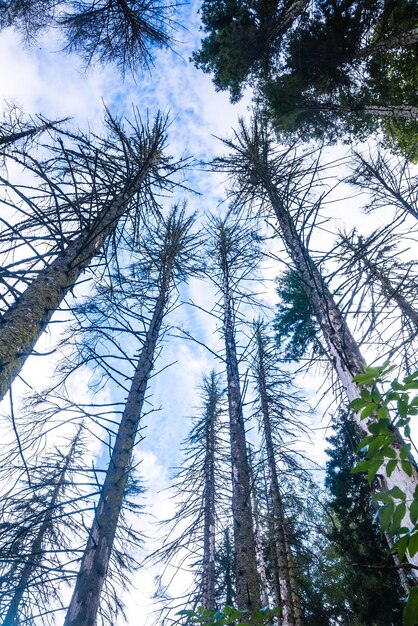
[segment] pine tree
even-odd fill
[[[196,238],[190,231],[194,222],[194,217],[188,217],[176,206],[167,217],[155,225],[144,245],[142,272],[147,275],[155,294],[153,307],[140,354],[136,364],[129,391],[115,439],[96,511],[65,621],[65,626],[95,625],[102,590],[105,580],[131,465],[147,388],[155,357],[155,353],[163,322],[172,292],[178,282],[187,279],[188,275],[196,269]],[[140,286],[131,279],[129,283],[130,295],[134,300]],[[118,295],[125,303],[129,292],[125,289]],[[110,300],[115,296],[110,289]],[[139,266],[139,279],[141,270]]]
[[[275,146],[274,141],[265,120],[255,117],[248,129],[241,121],[240,129],[235,135],[233,140],[224,140],[225,145],[230,149],[230,154],[215,161],[215,168],[228,174],[234,182],[235,203],[239,206],[246,202],[250,207],[258,204],[276,219],[278,233],[286,248],[289,256],[302,281],[303,287],[321,330],[329,359],[332,364],[349,401],[357,399],[359,391],[352,377],[362,372],[365,361],[344,317],[308,248],[309,239],[317,218],[320,202],[308,199],[315,187],[315,179],[318,168],[317,162],[310,164],[291,150],[279,151]],[[406,476],[400,468],[389,476],[381,477],[386,488],[399,487],[412,499],[418,482],[418,472],[411,456],[412,476]],[[357,413],[355,418],[361,430],[368,436],[368,425],[373,422],[373,415],[363,421]],[[397,431],[392,446],[397,456],[404,443]],[[405,517],[403,523],[410,526],[410,521]],[[416,562],[413,556],[410,562]]]
[[[222,329],[225,346],[226,371],[232,472],[232,514],[234,526],[234,540],[236,595],[238,608],[253,611],[260,608],[260,589],[257,569],[256,548],[251,501],[250,471],[247,452],[246,439],[236,341],[236,302],[241,297],[240,284],[254,269],[257,253],[252,231],[248,228],[243,227],[236,221],[225,219],[212,218],[208,228],[210,239],[208,249],[208,256],[211,262],[210,269],[210,276],[219,290],[221,299],[220,306],[222,318]]]
[[[166,120],[158,115],[152,127],[137,120],[137,125],[131,127],[131,135],[127,134],[121,125],[108,115],[109,138],[98,139],[95,146],[87,137],[75,138],[79,145],[66,147],[59,141],[55,155],[46,163],[31,160],[30,170],[43,181],[31,197],[9,182],[2,181],[21,198],[21,205],[15,209],[23,217],[21,222],[7,224],[0,237],[1,252],[7,260],[2,269],[2,281],[7,287],[3,300],[8,307],[0,321],[0,398],[4,397],[10,385],[19,372],[54,313],[92,260],[103,252],[119,228],[135,232],[144,214],[153,206],[152,185],[166,187],[167,162],[162,152],[165,141]],[[11,252],[18,247],[27,248],[29,256],[24,259],[21,267],[9,261]]]

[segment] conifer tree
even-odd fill
[[[260,608],[260,588],[257,569],[256,547],[251,499],[250,469],[248,459],[236,340],[236,312],[239,301],[244,297],[241,283],[253,272],[258,253],[254,240],[254,234],[250,228],[241,226],[237,220],[212,218],[208,228],[210,238],[208,248],[208,256],[210,260],[210,276],[220,293],[220,305],[222,320],[222,332],[225,344],[225,353],[230,439],[232,474],[232,513],[234,528],[234,548],[237,607],[254,611]]]
[[[231,140],[224,140],[225,145],[230,149],[230,154],[215,161],[215,168],[228,174],[235,185],[232,191],[236,205],[241,207],[243,203],[275,217],[278,233],[286,248],[289,256],[301,278],[306,297],[312,307],[326,345],[327,353],[349,401],[358,398],[358,386],[352,381],[355,375],[363,372],[365,360],[331,291],[309,251],[308,243],[317,218],[320,201],[312,198],[318,169],[318,163],[310,164],[302,157],[294,153],[292,149],[281,151],[277,149],[267,123],[256,115],[248,128],[241,120],[240,129]],[[418,484],[418,473],[415,462],[411,456],[411,475],[407,477],[398,464],[391,476],[381,476],[386,488],[399,487],[411,500]],[[364,420],[356,413],[356,420],[361,430],[368,436],[368,425],[374,421],[373,415]],[[391,445],[397,457],[404,443],[399,433],[395,432],[395,440]],[[411,526],[407,515],[402,522],[406,525]],[[415,557],[411,557],[411,562],[416,562]]]
[[[121,236],[125,229],[131,233],[137,230],[144,214],[156,209],[152,193],[153,185],[165,187],[171,185],[166,179],[167,172],[177,168],[169,165],[163,154],[165,139],[166,120],[158,114],[152,126],[139,120],[126,132],[121,124],[108,115],[109,136],[104,139],[79,136],[66,147],[61,140],[51,148],[53,156],[45,162],[31,159],[29,169],[39,179],[39,185],[32,194],[7,180],[2,181],[13,196],[4,202],[6,209],[12,207],[21,220],[6,222],[0,237],[0,252],[6,261],[1,270],[2,283],[6,286],[3,301],[6,309],[0,322],[0,398],[4,397],[10,385],[19,372],[54,313],[92,260],[102,253],[116,235]],[[16,250],[27,253],[21,262],[10,262],[11,254]],[[20,199],[20,205],[15,205],[16,198]]]
[[[133,308],[141,288],[141,273],[143,281],[147,278],[150,291],[147,297],[154,302],[149,305],[150,319],[143,317],[146,330],[141,351],[135,365],[126,401],[111,452],[110,459],[96,510],[65,621],[65,626],[95,625],[102,589],[105,581],[132,460],[141,420],[147,387],[154,362],[162,325],[172,293],[178,283],[185,280],[197,268],[196,237],[191,232],[195,217],[185,217],[184,210],[174,207],[166,218],[157,222],[143,242],[142,256],[134,274],[118,295],[112,287],[108,292],[109,306],[115,311],[130,298]],[[141,302],[136,301],[136,308],[140,308]],[[100,325],[96,330],[100,338]],[[130,357],[127,361],[134,365]],[[131,334],[136,334],[133,328]],[[130,311],[129,305],[125,310]]]

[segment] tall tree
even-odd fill
[[[175,207],[165,219],[156,224],[143,245],[142,273],[148,275],[149,287],[154,293],[154,304],[139,357],[135,366],[126,402],[115,438],[108,467],[86,547],[81,562],[73,594],[65,620],[65,626],[95,625],[102,589],[104,584],[130,469],[145,399],[145,395],[154,362],[156,349],[163,321],[172,292],[178,282],[186,279],[191,272],[196,269],[196,236],[191,233],[194,217],[186,217],[183,210]],[[130,281],[131,297],[133,301],[139,290],[141,266],[140,262],[138,283]],[[126,302],[127,290],[121,292],[119,297]],[[110,299],[115,296],[111,289]]]
[[[270,496],[272,504],[272,529],[273,541],[272,568],[277,567],[277,575],[273,577],[278,579],[279,587],[276,591],[276,605],[283,607],[282,626],[303,626],[303,619],[297,583],[291,566],[292,560],[287,534],[278,467],[278,461],[276,453],[273,432],[285,449],[285,435],[295,427],[295,419],[290,415],[291,411],[302,413],[304,409],[301,402],[298,408],[297,403],[297,394],[289,405],[289,394],[285,389],[289,384],[289,380],[284,373],[280,375],[277,371],[278,362],[274,355],[274,351],[262,323],[258,321],[254,328],[254,341],[255,345],[254,364],[254,376],[257,389],[257,400],[261,416],[263,436],[268,470],[268,481]]]
[[[0,320],[0,399],[4,397],[10,385],[19,372],[54,313],[92,260],[103,252],[117,232],[122,233],[127,226],[130,231],[137,229],[144,213],[156,208],[152,193],[152,185],[167,187],[166,173],[173,169],[163,154],[165,139],[166,120],[158,114],[152,127],[137,120],[128,134],[121,124],[108,115],[109,137],[96,140],[96,145],[87,137],[76,137],[76,142],[66,148],[61,141],[56,148],[57,155],[45,163],[32,160],[29,169],[42,181],[31,197],[17,186],[3,179],[2,183],[16,195],[5,203],[6,207],[15,207],[16,196],[22,200],[16,211],[22,222],[7,221],[0,237],[1,252],[7,260],[2,269],[3,281],[7,289],[3,299],[8,307]],[[10,261],[12,251],[18,248],[29,251],[22,264]],[[22,286],[28,285],[22,293]]]
[[[236,304],[242,296],[240,292],[240,283],[252,273],[257,256],[257,252],[252,231],[247,227],[242,227],[237,220],[212,218],[209,224],[209,236],[208,257],[210,261],[210,276],[219,290],[221,299],[220,306],[222,313],[222,329],[225,346],[225,352],[232,474],[232,513],[234,528],[234,543],[236,586],[236,595],[238,608],[253,611],[260,608],[260,589],[257,568],[256,549],[251,501],[250,471],[247,452],[246,439],[236,341]]]
[[[304,1],[272,3],[267,0],[256,2],[225,2],[221,0],[204,0],[202,8],[202,18],[206,35],[194,57],[195,64],[207,72],[213,72],[215,86],[219,89],[229,89],[232,99],[239,99],[244,85],[256,86],[256,98],[263,100],[278,130],[285,135],[296,133],[303,136],[336,138],[350,134],[364,136],[380,127],[401,146],[406,147],[405,135],[412,137],[417,128],[416,76],[415,72],[418,36],[416,6],[411,0],[359,0],[349,3],[329,0],[312,2],[308,12]]]
[[[62,582],[68,583],[72,579],[71,562],[74,557],[71,542],[77,543],[84,538],[77,528],[82,518],[81,508],[87,508],[94,494],[79,485],[85,472],[82,460],[86,450],[80,426],[65,454],[58,450],[50,451],[27,468],[28,474],[23,474],[9,493],[3,494],[0,529],[0,550],[1,558],[0,595],[1,623],[5,626],[14,626],[39,616],[43,623],[49,623],[54,613],[54,603],[61,602]],[[16,467],[8,470],[16,474]]]
[[[303,157],[295,155],[292,150],[279,151],[275,146],[267,124],[255,116],[249,129],[241,122],[240,132],[236,132],[233,140],[225,140],[225,144],[230,150],[230,154],[215,161],[215,168],[227,173],[236,184],[232,192],[239,207],[245,202],[251,207],[257,205],[274,217],[277,222],[278,232],[296,269],[300,275],[307,298],[315,314],[323,336],[329,358],[350,401],[358,397],[358,389],[352,378],[362,372],[365,361],[344,317],[308,248],[309,237],[317,219],[320,202],[309,198],[314,189],[318,163],[307,164]],[[405,491],[411,499],[418,484],[418,472],[411,456],[412,472],[410,476],[405,475],[398,465],[392,475],[381,477],[387,488],[398,487]],[[374,420],[373,415],[363,420],[357,413],[354,417],[363,433],[369,434],[368,427]],[[404,443],[399,433],[394,431],[393,448],[397,458]],[[406,516],[402,523],[410,525],[410,521]]]
[[[180,567],[193,571],[194,580],[182,602],[193,607],[197,605],[212,610],[216,609],[215,588],[215,554],[220,524],[226,506],[225,483],[229,478],[225,461],[226,450],[223,435],[224,392],[217,375],[213,370],[208,376],[204,376],[201,388],[201,408],[198,416],[193,419],[193,427],[182,444],[184,459],[180,468],[176,469],[170,495],[176,503],[174,514],[170,519],[161,522],[161,529],[164,535],[161,546],[151,555],[152,559],[164,564],[164,572],[160,579],[160,585],[167,569],[172,580],[171,570],[179,571]],[[163,608],[164,614],[172,609],[166,601]]]

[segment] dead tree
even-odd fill
[[[66,615],[65,626],[95,625],[102,590],[106,576],[135,446],[140,425],[146,391],[153,366],[162,325],[173,290],[178,282],[185,279],[196,267],[196,236],[190,232],[194,222],[194,217],[186,217],[183,211],[175,207],[168,216],[155,225],[153,231],[143,245],[142,261],[136,269],[138,279],[142,273],[148,276],[149,285],[153,284],[154,300],[141,351],[135,366],[127,398],[111,452],[111,456],[85,550],[81,562],[72,598]],[[132,301],[139,290],[140,281],[134,282],[135,272],[126,286],[130,285]],[[112,305],[116,312],[119,304],[127,301],[127,292],[122,290],[119,302]],[[114,298],[114,291],[110,290],[110,299]]]
[[[19,372],[54,313],[93,259],[99,255],[126,230],[131,233],[137,231],[143,215],[157,209],[152,193],[153,186],[168,187],[167,173],[174,170],[163,155],[165,140],[166,120],[158,114],[152,127],[137,120],[129,135],[119,123],[108,115],[107,122],[110,129],[109,138],[93,141],[87,137],[78,137],[66,147],[61,141],[53,149],[54,156],[46,163],[31,159],[30,168],[26,159],[25,165],[41,181],[31,197],[28,190],[3,179],[3,183],[12,196],[3,203],[14,209],[22,218],[20,222],[6,222],[2,219],[4,228],[0,236],[0,252],[5,260],[0,277],[7,290],[3,298],[6,309],[0,321],[0,399],[4,397],[10,385]],[[12,257],[16,253],[28,252],[21,263]],[[16,197],[21,201],[16,207]]]
[[[230,154],[215,161],[215,168],[228,174],[235,184],[231,192],[238,207],[244,203],[274,218],[277,224],[276,231],[286,247],[288,254],[300,276],[308,299],[316,316],[331,361],[349,401],[358,397],[359,391],[353,380],[354,375],[362,372],[365,361],[342,313],[309,250],[309,240],[317,218],[320,199],[312,199],[318,168],[317,158],[313,163],[298,155],[292,148],[281,152],[276,146],[266,121],[255,115],[249,128],[242,122],[233,139],[223,141],[230,150]],[[411,500],[418,484],[418,473],[414,460],[410,457],[413,467],[411,476],[407,476],[398,465],[392,475],[382,477],[386,488],[398,487],[407,494],[407,498]],[[362,432],[369,434],[368,425],[374,421],[373,415],[363,421],[356,413],[356,420]],[[399,459],[399,452],[405,444],[397,431],[392,445]],[[402,523],[410,525],[410,520],[405,518]],[[410,562],[418,562],[415,556]]]
[[[236,307],[242,295],[239,284],[254,271],[254,264],[257,254],[252,230],[242,227],[234,220],[212,218],[208,227],[210,238],[208,252],[209,268],[208,275],[214,282],[220,293],[220,306],[222,318],[222,331],[225,344],[225,352],[230,438],[232,473],[232,512],[234,528],[234,543],[237,605],[239,609],[256,610],[260,608],[260,589],[257,568],[256,548],[251,500],[250,470],[248,461],[246,439],[236,341]]]

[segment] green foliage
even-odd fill
[[[417,120],[403,117],[404,107],[416,106],[418,46],[401,37],[416,28],[418,17],[417,4],[412,0],[355,0],[348,2],[329,0],[314,0],[306,12],[304,2],[273,2],[266,0],[204,0],[201,9],[205,34],[200,50],[193,55],[194,63],[206,72],[213,72],[215,87],[230,91],[232,101],[239,99],[246,84],[256,86],[256,101],[263,104],[280,135],[346,140],[353,136],[361,139],[379,129],[386,134],[389,145],[409,154],[416,154]],[[369,107],[393,107],[394,116],[376,112]],[[290,20],[285,18],[293,10]]]
[[[222,611],[206,609],[202,607],[198,607],[196,611],[192,610],[182,610],[176,614],[187,618],[185,624],[204,625],[210,624],[214,626],[262,626],[270,623],[274,617],[280,614],[281,608],[276,608],[270,609],[266,607],[251,613],[246,610],[239,610],[231,606],[226,606]]]
[[[380,367],[365,367],[363,372],[352,378],[360,388],[360,397],[351,402],[349,406],[354,411],[360,413],[360,419],[364,420],[372,416],[373,420],[368,424],[369,434],[361,440],[357,447],[363,458],[352,469],[352,473],[365,472],[370,484],[378,473],[384,471],[389,478],[396,467],[411,477],[415,468],[410,453],[412,444],[410,422],[412,417],[418,416],[418,394],[414,393],[418,388],[418,370],[405,378],[400,383],[398,379],[393,380],[387,390],[382,392],[378,390],[376,385],[386,383],[388,375],[394,368],[386,362]],[[380,505],[379,510],[380,527],[394,538],[394,548],[402,561],[407,553],[412,558],[418,553],[418,486],[410,500],[400,488],[396,486],[387,491],[378,491],[371,500]],[[415,590],[409,597],[404,613],[404,624],[411,626],[418,623],[418,613],[415,608],[418,603],[417,594]],[[411,527],[403,526],[405,516],[409,516]],[[401,443],[395,429],[404,436]]]
[[[307,355],[309,348],[313,347],[314,352],[321,351],[317,339],[319,329],[310,303],[305,291],[301,275],[295,270],[291,269],[286,271],[278,281],[277,292],[280,298],[280,302],[277,306],[277,312],[274,323],[274,327],[276,334],[276,340],[279,345],[285,345],[286,357],[296,361]]]
[[[343,413],[334,424],[334,435],[328,439],[331,446],[327,451],[328,457],[325,485],[330,495],[327,508],[334,522],[329,526],[328,535],[335,561],[334,569],[338,568],[339,575],[334,585],[343,589],[343,603],[350,614],[350,624],[385,626],[389,624],[400,624],[403,604],[402,598],[404,594],[397,572],[391,569],[392,559],[375,517],[375,507],[370,499],[370,487],[365,476],[360,473],[352,474],[351,469],[358,458],[355,448],[361,436],[355,423],[349,416]],[[376,488],[376,480],[371,487]]]

